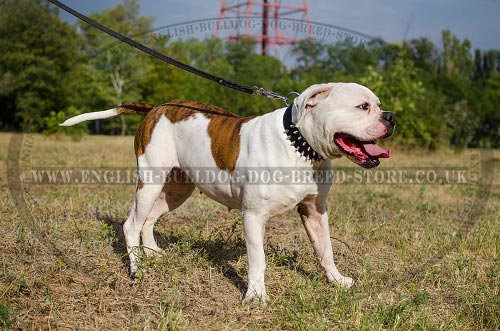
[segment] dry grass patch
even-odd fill
[[[133,192],[132,185],[104,186],[90,185],[25,187],[26,212],[18,210],[9,193],[5,165],[2,165],[1,188],[2,214],[0,232],[0,328],[43,329],[109,329],[174,330],[197,329],[217,330],[254,329],[318,330],[329,329],[474,329],[493,330],[499,328],[499,257],[500,243],[498,210],[499,186],[493,186],[486,204],[470,229],[463,225],[471,222],[470,196],[475,197],[476,188],[471,186],[431,185],[334,185],[329,198],[329,211],[336,262],[342,272],[357,279],[356,287],[348,292],[327,283],[314,259],[311,247],[296,212],[293,211],[269,221],[266,234],[267,284],[271,300],[267,307],[250,308],[240,304],[246,286],[246,256],[239,213],[224,208],[196,192],[182,207],[162,217],[156,227],[156,237],[167,253],[162,257],[140,260],[146,273],[134,284],[127,277],[127,260],[121,227],[128,213]],[[57,166],[134,167],[132,138],[86,136],[83,141],[56,140],[35,136],[30,162],[34,166]],[[392,166],[468,166],[471,150],[459,154],[448,151],[419,155],[394,151],[395,157],[383,163]],[[0,138],[0,160],[5,160],[10,135],[2,134]],[[339,166],[351,166],[344,160],[339,160]]]

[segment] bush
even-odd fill
[[[80,114],[81,112],[73,106],[70,106],[63,111],[55,112],[57,111],[51,111],[48,117],[44,118],[44,124],[45,128],[43,131],[43,135],[68,135],[74,140],[80,141],[87,132],[87,123],[82,123],[68,127],[63,127],[59,125],[69,118]]]

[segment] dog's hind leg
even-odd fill
[[[129,257],[130,261],[130,274],[131,278],[134,278],[138,268],[137,263],[137,255],[139,254],[140,244],[140,234],[144,224],[162,190],[164,183],[162,182],[155,182],[142,185],[138,184],[134,202],[129,216],[123,226],[123,229]]]
[[[162,111],[159,107],[156,111],[150,112],[139,128],[134,141],[139,177],[133,206],[129,217],[124,224],[123,229],[130,262],[130,275],[133,279],[138,269],[137,256],[140,251],[140,245],[141,233],[148,218],[154,208],[151,219],[144,230],[145,235],[144,239],[146,245],[152,245],[154,249],[159,249],[154,241],[152,230],[154,223],[166,208],[161,200],[156,204],[171,172],[179,165],[175,146],[174,127],[164,116]]]
[[[149,256],[162,252],[161,248],[156,243],[153,232],[155,223],[161,215],[167,212],[172,211],[184,203],[191,195],[195,187],[186,174],[178,168],[174,168],[171,172],[159,196],[156,200],[153,207],[144,224],[141,232],[142,242],[145,254]]]

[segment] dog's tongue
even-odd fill
[[[390,150],[386,150],[382,148],[374,143],[363,143],[363,146],[366,152],[371,156],[382,158],[389,158],[390,156]]]

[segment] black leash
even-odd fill
[[[288,106],[288,96],[292,93],[297,93],[295,92],[290,92],[287,96],[283,96],[276,93],[257,86],[247,86],[215,76],[169,57],[131,39],[95,21],[60,2],[56,0],[48,0],[53,4],[90,25],[119,40],[135,48],[144,52],[165,62],[175,66],[181,69],[230,88],[253,95],[262,95],[268,98],[278,99],[284,101]]]

